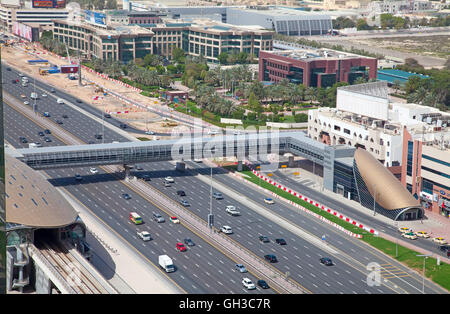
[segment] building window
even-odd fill
[[[412,141],[408,141],[407,161],[407,174],[408,176],[412,176],[412,172],[413,154],[413,150],[414,144]]]

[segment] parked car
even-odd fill
[[[270,242],[269,238],[266,236],[259,236],[259,241],[264,242],[262,243],[266,243]]]
[[[398,228],[398,230],[400,233],[404,233],[413,232],[413,230],[407,227],[402,227]]]
[[[258,280],[257,282],[258,286],[259,286],[263,289],[267,289],[270,288],[268,284],[267,284],[265,280]]]
[[[161,223],[165,222],[165,220],[163,216],[161,214],[157,213],[153,213],[152,218],[153,216],[153,220],[159,223]]]
[[[401,236],[405,238],[413,240],[417,239],[417,237],[415,233],[411,232],[407,233],[402,233]]]
[[[243,264],[236,264],[235,267],[239,272],[243,273],[247,272],[247,270]]]
[[[151,240],[151,236],[149,232],[145,231],[141,231],[143,232],[137,232],[137,235],[144,241],[149,241]]]
[[[447,244],[447,242],[444,238],[440,237],[436,237],[431,240],[434,242],[442,245]]]
[[[283,238],[279,238],[275,240],[276,243],[280,245],[285,245],[287,244],[285,240]]]
[[[423,238],[430,238],[430,236],[427,232],[423,231],[419,231],[414,234],[417,236]]]
[[[320,259],[320,263],[325,264],[323,265],[329,266],[333,265],[333,263],[331,259],[327,257],[324,257]]]
[[[278,261],[275,255],[271,254],[266,255],[264,256],[265,260],[269,261],[270,263],[274,263],[278,262]]]
[[[243,286],[249,290],[257,289],[256,288],[256,287],[252,281],[248,278],[243,278],[242,282]]]

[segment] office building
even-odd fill
[[[328,49],[305,49],[299,50],[273,51],[261,51],[259,58],[259,81],[271,81],[275,82],[286,79],[293,83],[302,84],[308,87],[326,87],[331,86],[337,82],[347,82],[351,84],[359,77],[363,77],[367,79],[376,79],[377,63],[377,59]]]

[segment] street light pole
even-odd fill
[[[373,216],[377,215],[376,214],[376,184],[374,184],[374,196],[373,211]]]
[[[425,274],[425,262],[428,257],[432,256],[432,254],[424,254],[422,255],[415,255],[418,257],[424,257],[423,266],[423,279],[422,290],[422,294],[424,294],[424,290]]]

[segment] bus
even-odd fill
[[[143,222],[142,217],[140,216],[135,212],[131,212],[129,216],[129,218],[132,222],[136,224],[136,225],[144,223]]]

